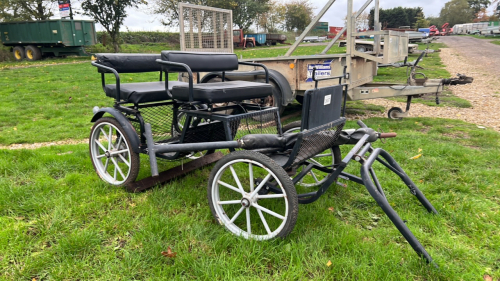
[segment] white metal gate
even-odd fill
[[[183,3],[179,3],[179,16],[180,38],[181,51],[207,52],[228,53],[233,53],[232,11],[230,10],[216,8]]]

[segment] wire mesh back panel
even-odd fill
[[[140,114],[144,121],[144,123],[150,123],[152,129],[153,139],[155,143],[165,142],[169,141],[178,136],[178,134],[175,130],[175,128],[172,124],[173,116],[173,107],[171,104],[158,106],[159,105],[144,105],[139,108]],[[133,125],[137,133],[141,132],[139,122],[132,122]]]
[[[280,132],[278,118],[278,113],[277,109],[273,110],[259,111],[254,111],[243,114],[237,115],[231,118],[230,125],[231,132],[234,136],[233,138],[239,139],[245,135],[252,134],[279,134]]]
[[[292,166],[297,166],[301,163],[326,150],[331,148],[335,142],[338,138],[340,133],[342,130],[345,123],[345,118],[342,117],[332,122],[303,132],[303,137],[298,151],[292,163]]]
[[[232,11],[228,10],[204,6],[195,5],[183,3],[179,3],[179,16],[180,38],[180,43],[181,51],[206,52],[233,53],[233,48]]]
[[[191,122],[182,141],[184,143],[215,142],[213,141],[228,141],[238,139],[247,134],[276,134],[280,133],[278,118],[278,109],[273,108],[265,110],[240,113],[233,112],[233,115],[216,114],[212,115],[210,121],[199,117],[191,119]]]

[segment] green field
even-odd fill
[[[500,144],[498,132],[455,120],[432,118],[407,118],[401,121],[370,117],[364,123],[379,131],[398,133],[398,137],[383,143],[377,141],[374,146],[383,148],[393,155],[438,211],[438,215],[428,214],[399,179],[379,165],[374,167],[391,204],[436,262],[440,269],[428,265],[419,258],[362,185],[340,180],[346,187],[334,184],[315,204],[300,205],[297,225],[288,237],[269,241],[249,241],[232,235],[214,221],[208,205],[206,188],[211,165],[182,178],[141,193],[127,193],[124,188],[109,186],[99,179],[92,166],[86,143],[17,150],[0,149],[0,280],[181,280],[188,279],[217,280],[483,280],[490,276],[494,280],[500,279],[500,232],[500,190],[498,182],[500,175]],[[91,125],[92,107],[112,106],[112,100],[104,95],[100,82],[100,76],[86,57],[16,63],[0,63],[0,97],[3,101],[0,111],[0,145],[68,140],[82,141],[88,138]],[[436,53],[428,56],[421,64],[429,78],[449,77]],[[405,68],[381,68],[377,80],[406,81]],[[286,49],[259,49],[237,51],[245,58],[283,55]],[[123,81],[155,81],[157,74],[124,75]],[[350,113],[357,114],[381,109],[350,102]],[[139,179],[150,176],[148,156],[142,154]],[[160,169],[164,170],[183,163],[160,161]],[[309,54],[320,52],[322,46],[298,49]],[[350,163],[348,173],[359,174],[359,163]],[[289,114],[301,109],[295,104],[284,113]],[[358,128],[354,121],[349,121],[344,128]],[[353,146],[342,146],[343,156]],[[170,248],[175,255],[161,255]]]

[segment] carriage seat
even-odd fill
[[[189,84],[175,85],[172,88],[171,94],[174,99],[181,101],[195,101],[205,103],[218,103],[247,100],[251,99],[262,98],[272,95],[272,85],[267,83],[252,82],[246,81],[225,81],[221,82],[193,84],[191,93]],[[162,51],[160,62],[166,72],[185,72],[188,70],[183,66],[168,64],[168,62],[186,64],[191,72],[222,72],[238,70],[239,64],[245,64],[238,62],[237,54],[219,53],[202,53],[171,51]]]
[[[170,99],[165,85],[165,81],[162,81],[162,70],[160,65],[155,62],[161,57],[159,54],[126,54],[104,53],[96,54],[96,60],[94,65],[98,67],[98,72],[103,73],[108,73],[112,72],[109,67],[118,73],[133,73],[156,72],[160,73],[159,81],[151,82],[122,83],[110,84],[106,84],[103,76],[103,88],[107,96],[118,99],[117,86],[118,84],[120,89],[119,97],[120,101],[130,102],[135,104],[161,101]],[[171,90],[173,86],[186,84],[188,83],[177,81],[168,81],[168,90]]]

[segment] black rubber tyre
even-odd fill
[[[255,45],[251,42],[247,42],[246,45],[247,48],[253,48],[254,46]]]
[[[25,49],[25,58],[29,61],[34,61],[39,60],[42,58],[42,54],[39,48],[33,45],[28,45]]]
[[[279,109],[280,117],[286,108],[282,105],[282,93],[278,85],[274,82],[270,80],[269,83],[271,84],[273,88],[272,92],[273,94],[265,98],[257,99],[253,99],[252,102],[260,105],[261,106],[267,106],[276,107]],[[259,79],[255,82],[260,82],[265,83],[265,79]]]
[[[388,112],[388,118],[391,119],[398,120],[402,120],[402,117],[397,117],[396,118],[395,113],[403,113],[403,110],[401,108],[397,107],[392,107]]]
[[[207,190],[207,195],[211,211],[216,221],[235,235],[242,236],[247,239],[266,240],[278,237],[285,237],[294,229],[298,214],[298,200],[296,191],[292,182],[282,167],[265,155],[252,151],[236,151],[225,156],[217,162],[210,175]],[[283,193],[259,194],[265,184],[261,184],[266,180],[274,185]]]
[[[270,42],[266,41],[265,45],[268,47],[271,46]]]
[[[302,106],[303,102],[304,96],[300,95],[297,95],[295,98],[297,102],[301,104]]]
[[[20,46],[16,46],[13,48],[13,52],[14,58],[18,61],[20,61],[24,59],[25,57],[25,52],[24,47]]]
[[[126,185],[135,181],[139,172],[140,164],[140,159],[139,154],[133,151],[129,137],[125,133],[123,128],[115,118],[105,117],[97,120],[91,130],[89,142],[89,150],[92,163],[99,177],[110,184],[115,185]]]

